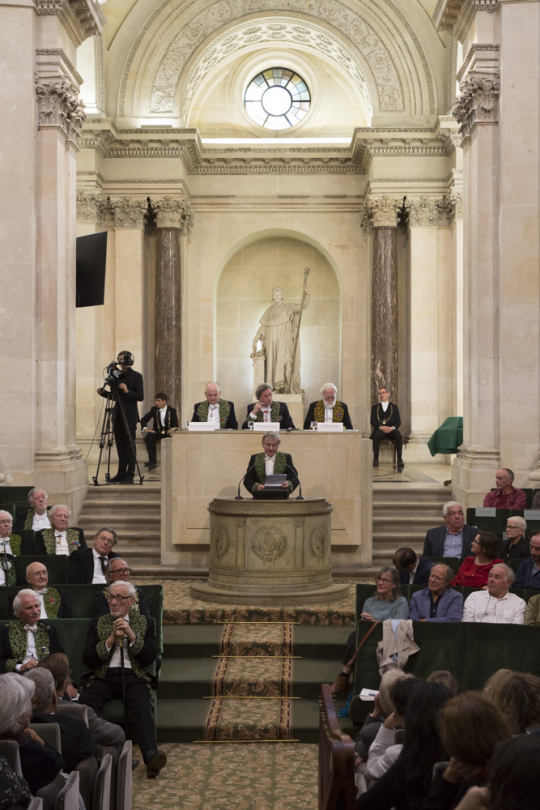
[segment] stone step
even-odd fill
[[[161,484],[150,485],[145,483],[142,487],[138,485],[114,485],[94,487],[89,486],[85,503],[94,500],[112,500],[116,502],[120,500],[139,500],[142,496],[145,500],[160,501],[161,497]]]

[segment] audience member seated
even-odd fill
[[[58,700],[68,702],[70,701],[70,671],[68,657],[62,653],[56,653],[48,656],[38,663],[38,667],[49,670],[53,677]],[[125,741],[125,733],[120,726],[99,717],[91,706],[87,706],[89,728],[100,746],[122,746]],[[73,697],[77,694],[76,689]]]
[[[344,403],[337,401],[337,387],[332,383],[325,383],[320,390],[323,398],[321,400],[310,403],[304,423],[304,430],[310,429],[312,422],[329,424],[334,423],[342,423],[345,429],[352,430],[353,428],[349,413],[348,406]]]
[[[250,493],[263,490],[267,475],[274,474],[284,474],[288,477],[281,488],[291,493],[295,490],[299,483],[296,470],[291,455],[279,451],[281,440],[279,433],[268,432],[263,435],[262,440],[263,453],[254,454],[250,458],[244,481],[244,486]]]
[[[462,506],[458,502],[450,501],[443,504],[443,517],[446,525],[427,530],[423,551],[424,557],[456,557],[460,558],[468,556],[471,552],[471,545],[477,532],[477,528],[472,526],[464,525],[464,514]]]
[[[441,709],[451,696],[448,690],[440,684],[421,683],[409,697],[405,714],[406,739],[402,750],[397,760],[385,774],[365,793],[358,798],[357,810],[419,810],[430,788],[434,764],[445,757],[437,729],[436,720]]]
[[[53,748],[47,744],[29,727],[32,711],[32,701],[34,693],[34,684],[25,678],[15,673],[8,673],[0,676],[0,740],[14,740],[18,745],[23,776],[33,794],[53,781],[58,773],[63,769],[64,761],[61,755]]]
[[[12,533],[12,526],[13,520],[11,514],[4,510],[0,510],[0,554],[4,555],[17,556],[31,553],[31,549],[22,539],[19,535]]]
[[[256,387],[255,394],[257,401],[248,405],[246,419],[242,426],[243,430],[248,428],[250,422],[280,422],[280,430],[295,429],[295,427],[286,404],[278,401],[274,402],[272,389],[270,385],[263,383]]]
[[[408,618],[414,621],[441,622],[460,622],[463,610],[463,596],[449,587],[454,575],[451,568],[443,564],[437,564],[431,570],[427,588],[416,592],[412,595],[409,607],[409,614]]]
[[[441,741],[446,754],[450,757],[450,761],[444,772],[436,774],[427,798],[421,806],[423,810],[450,810],[473,784],[485,784],[487,766],[498,743],[511,737],[511,732],[501,712],[486,698],[475,692],[467,692],[450,699],[439,713],[438,724]]]
[[[513,487],[514,474],[513,471],[507,468],[503,468],[497,471],[495,478],[495,489],[486,494],[483,504],[484,507],[493,507],[497,509],[526,509],[526,493]]]
[[[531,510],[540,510],[540,489],[537,489],[534,493],[531,505]]]
[[[214,429],[238,429],[238,425],[233,402],[221,398],[221,388],[217,383],[211,382],[206,385],[204,392],[206,401],[196,403],[191,421],[196,422],[212,422],[214,425]]]
[[[17,535],[11,535],[11,514],[3,510],[0,510],[0,586],[12,586],[16,584],[17,577],[15,565],[15,557],[11,543],[13,537],[13,543],[16,548],[22,548],[22,543],[21,538]]]
[[[39,555],[69,555],[79,549],[86,549],[87,547],[82,529],[76,527],[68,528],[69,519],[71,514],[70,510],[67,506],[60,504],[52,507],[49,514],[51,528],[38,531],[35,537],[34,546],[34,554]]]
[[[365,621],[383,621],[387,619],[407,619],[409,610],[406,598],[400,595],[398,572],[394,567],[385,566],[380,569],[376,577],[376,590],[374,595],[365,600],[360,618]],[[349,677],[354,668],[354,664],[349,663],[355,655],[356,643],[356,629],[349,636],[343,661],[343,667],[335,682],[331,685],[331,689],[334,694],[340,694],[348,691]]]
[[[65,762],[64,772],[69,773],[77,768],[78,763],[94,755],[96,750],[96,740],[83,719],[73,714],[57,713],[57,695],[55,689],[54,679],[48,668],[36,667],[25,674],[25,678],[33,682],[35,686],[33,705],[32,724],[38,724],[57,723],[60,728],[62,754]]]
[[[530,557],[521,564],[517,572],[514,584],[514,588],[531,589],[540,590],[540,531],[532,535],[529,542],[529,547]]]
[[[90,706],[101,716],[106,703],[115,698],[122,698],[124,682],[125,688],[125,703],[132,717],[132,727],[135,732],[146,766],[148,778],[155,778],[166,764],[167,758],[164,752],[157,749],[155,722],[152,712],[152,699],[149,687],[156,688],[155,678],[148,672],[157,657],[157,645],[153,621],[130,611],[135,602],[135,588],[131,583],[117,582],[109,587],[110,615],[91,619],[82,660],[90,671],[85,678],[85,686],[79,701]],[[124,648],[124,680],[121,673],[121,652]]]
[[[0,755],[0,810],[13,810],[14,807],[27,807],[33,798],[28,784],[24,778],[18,776],[9,766],[6,758]]]
[[[429,683],[439,683],[448,688],[453,698],[459,693],[459,686],[456,678],[449,670],[435,670],[430,674],[426,680]]]
[[[514,581],[514,571],[504,563],[494,564],[488,576],[487,590],[481,590],[473,593],[465,600],[462,622],[523,624],[524,620],[526,605],[525,601],[513,593],[509,593],[509,589]]]
[[[68,559],[67,578],[69,584],[107,584],[106,577],[106,568],[109,561],[120,556],[111,550],[117,544],[117,533],[109,527],[101,527],[94,536],[92,548],[77,549]]]
[[[368,752],[371,745],[376,736],[380,726],[393,711],[393,703],[391,697],[391,690],[396,681],[402,678],[408,678],[413,677],[398,668],[386,671],[383,675],[380,682],[379,691],[375,697],[373,711],[368,715],[355,739],[355,750],[361,759],[367,760]]]
[[[527,602],[525,618],[524,624],[531,626],[540,626],[540,595],[537,595],[530,598]]]
[[[412,548],[404,547],[397,550],[393,556],[392,561],[399,574],[399,582],[404,585],[409,584],[424,586],[428,585],[429,576],[433,562],[419,554],[418,556]]]
[[[526,537],[527,524],[524,518],[517,516],[513,516],[507,519],[506,532],[506,540],[503,544],[500,554],[500,558],[504,561],[512,559],[526,559],[529,555],[529,543]]]
[[[36,666],[40,660],[51,653],[63,652],[54,627],[40,620],[41,606],[35,591],[28,589],[22,589],[16,596],[13,603],[13,609],[17,620],[7,622],[0,630],[0,672],[10,672],[14,671],[22,673]]]
[[[34,562],[27,566],[26,573],[26,580],[37,596],[41,608],[40,619],[55,618],[72,618],[72,613],[65,589],[53,587],[48,585],[48,571],[45,565],[39,562]]]
[[[172,436],[172,430],[179,427],[176,409],[168,405],[167,395],[163,392],[156,394],[155,404],[148,413],[141,418],[141,428],[147,449],[149,460],[145,462],[145,466],[152,470],[157,467],[156,445],[163,440]],[[145,426],[150,422],[153,425],[149,428]]]
[[[466,558],[461,565],[456,576],[451,581],[452,586],[481,588],[486,586],[491,568],[497,563],[503,562],[497,556],[500,544],[498,538],[492,532],[480,531],[476,535],[471,546],[472,556]]]
[[[508,724],[511,734],[523,734],[530,727],[540,727],[540,678],[530,673],[515,672],[508,669],[500,669],[489,678],[484,687],[483,694],[486,698],[490,699],[504,716]]]
[[[119,557],[113,557],[107,564],[105,574],[108,586],[118,581],[130,582],[130,578],[131,570],[125,561]],[[110,612],[108,600],[108,589],[95,593],[94,599],[94,612],[95,616],[107,615]],[[150,619],[151,617],[142,586],[135,586],[136,592],[134,610]]]
[[[35,532],[51,527],[48,514],[47,505],[48,496],[46,492],[39,488],[34,488],[29,491],[27,498],[30,507],[28,510],[16,513],[15,528],[17,531],[24,530],[34,530]]]

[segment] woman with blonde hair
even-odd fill
[[[524,733],[529,727],[540,726],[540,677],[527,673],[516,672],[506,669],[500,669],[489,678],[484,687],[483,695],[492,701],[505,717],[512,734]]]

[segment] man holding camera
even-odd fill
[[[118,354],[117,360],[121,372],[111,368],[106,383],[117,396],[113,417],[115,439],[118,455],[119,463],[117,475],[110,479],[109,483],[133,484],[136,460],[135,439],[137,425],[139,418],[137,402],[144,399],[143,379],[141,374],[133,370],[134,357],[130,351],[123,351]],[[108,397],[109,393],[102,388],[96,389],[99,396]],[[119,405],[123,406],[127,424],[127,430]]]

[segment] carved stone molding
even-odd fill
[[[402,202],[385,195],[378,198],[370,197],[366,199],[361,215],[361,224],[364,229],[371,227],[377,228],[382,227],[397,227],[398,223],[398,213],[402,206]]]
[[[102,216],[102,213],[107,201],[103,194],[95,193],[88,193],[80,189],[77,192],[76,204],[77,208],[77,215],[76,213],[77,222],[99,222]]]
[[[264,562],[269,564],[273,564],[283,556],[287,548],[288,543],[286,536],[277,525],[265,524],[254,533],[250,543],[251,549],[256,556]]]
[[[461,192],[451,191],[442,197],[442,206],[446,212],[448,220],[448,224],[451,224],[455,221],[463,219],[463,198]]]
[[[423,196],[417,199],[407,198],[406,205],[409,215],[409,223],[410,227],[427,226],[435,227],[448,224],[448,215],[442,198],[431,198]]]
[[[225,528],[219,526],[214,529],[211,543],[213,552],[217,559],[222,559],[227,553],[230,547],[230,541],[229,536]]]
[[[147,204],[146,200],[135,199],[130,197],[125,197],[121,198],[108,200],[113,213],[115,228],[123,228],[140,229],[144,228],[144,218],[147,211]]]
[[[466,31],[474,13],[478,11],[485,11],[489,13],[493,13],[499,4],[499,0],[439,0],[432,16],[436,29],[441,30],[452,31],[458,39],[464,31]]]
[[[101,33],[106,17],[97,0],[34,0],[35,9],[38,16],[57,16],[62,24],[73,37],[78,46],[87,38]]]
[[[78,98],[76,86],[65,80],[49,82],[44,82],[40,77],[35,76],[35,86],[38,105],[38,128],[43,129],[49,127],[61,128],[68,139],[75,144],[85,119],[84,107]]]
[[[193,220],[193,213],[190,203],[184,198],[174,198],[167,195],[159,200],[152,200],[152,207],[156,211],[157,219],[157,228],[175,228],[180,230],[182,234],[188,235],[191,231]]]
[[[491,124],[497,122],[497,105],[500,88],[498,73],[495,77],[481,77],[471,76],[461,85],[461,92],[452,109],[452,113],[458,122],[460,134],[464,137],[468,136],[473,126],[478,123],[487,123]]]
[[[314,529],[311,533],[309,543],[310,552],[314,558],[320,561],[324,560],[327,553],[328,545],[328,539],[327,535],[323,529]]]

